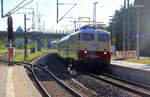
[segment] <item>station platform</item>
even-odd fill
[[[150,64],[143,64],[130,62],[124,61],[111,61],[111,64],[116,64],[114,65],[122,66],[126,67],[139,69],[143,70],[147,70],[150,71]]]
[[[0,81],[0,97],[42,97],[38,90],[35,87],[29,78],[26,72],[24,67],[22,66],[12,66],[0,65],[0,76],[1,74]]]
[[[108,69],[108,72],[112,74],[128,80],[129,80],[143,84],[148,85],[150,86],[150,64],[145,64],[135,63],[123,61],[117,61],[119,60],[115,61],[113,60],[112,59],[111,64]]]

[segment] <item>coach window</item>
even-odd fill
[[[90,33],[83,33],[82,36],[82,40],[85,41],[93,41],[94,39],[94,34]]]
[[[102,42],[109,41],[109,35],[107,34],[98,34],[98,41],[104,41]]]

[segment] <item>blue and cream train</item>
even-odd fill
[[[96,71],[103,72],[107,68],[110,63],[110,56],[111,58],[110,49],[111,42],[110,39],[110,33],[106,31],[99,29],[93,28],[95,27],[83,26],[85,27],[81,27],[80,30],[79,30],[68,35],[64,37],[59,41],[58,46],[58,55],[69,60],[70,60],[75,68],[90,71]]]

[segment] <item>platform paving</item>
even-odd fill
[[[108,72],[115,75],[125,79],[129,80],[143,84],[148,85],[150,86],[150,64],[145,64],[135,63],[123,61],[111,61],[111,64],[108,69]]]
[[[150,64],[143,64],[130,62],[124,61],[111,61],[111,64],[115,65],[122,66],[126,67],[139,69],[146,70],[150,71]]]
[[[0,65],[0,97],[6,97],[6,92],[5,89],[6,91],[6,87],[7,77],[8,67]]]
[[[0,81],[0,97],[42,97],[38,90],[35,87],[32,82],[29,78],[23,66],[9,66],[9,67],[5,65],[4,67],[4,65],[0,65],[0,76],[1,74]]]

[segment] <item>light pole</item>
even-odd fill
[[[129,9],[130,5],[130,0],[127,0],[127,35],[128,33],[127,42],[127,50],[130,51],[130,40],[129,36],[130,32],[130,7]]]
[[[139,55],[140,49],[139,45],[140,47],[139,37],[139,8],[145,7],[142,5],[135,5],[136,9],[137,9],[136,14],[137,12],[137,28],[136,26],[137,30],[136,28],[137,32],[137,59],[141,58],[140,57],[140,53]]]
[[[96,4],[98,4],[98,2],[94,2],[93,15],[93,26],[96,26]]]
[[[123,15],[124,15],[123,18],[123,51],[127,50],[126,49],[126,36],[125,38],[126,32],[126,0],[124,0]]]
[[[26,25],[26,21],[27,17],[26,19],[26,14],[24,14],[24,36],[25,34],[24,39],[24,51],[25,49],[24,53],[24,57],[25,61],[28,55],[27,54],[27,36]]]
[[[26,25],[26,20],[28,20],[28,18],[26,18],[26,14],[24,14],[24,59],[25,61],[28,56],[28,47],[27,49],[28,41],[27,33],[30,29],[29,27],[27,30]]]
[[[141,58],[140,57],[139,50],[140,52],[140,48],[139,45],[140,47],[139,36],[139,8],[141,8],[145,6],[143,5],[132,5],[134,6],[130,6],[136,8],[136,18],[137,16],[136,20],[137,18],[136,22],[137,20],[136,31],[137,31],[136,40],[137,43],[136,48],[137,59]]]
[[[117,26],[117,16],[108,16],[112,18],[113,19],[109,19],[112,21],[112,46],[113,54],[115,57],[116,53],[116,40]]]
[[[139,59],[139,44],[140,46],[139,41],[139,13],[138,9],[140,8],[136,7],[137,11],[136,10],[137,16],[137,26],[136,24],[137,28],[136,26],[137,36],[137,41],[136,39],[137,43],[137,48],[136,46],[137,50],[137,59]]]

